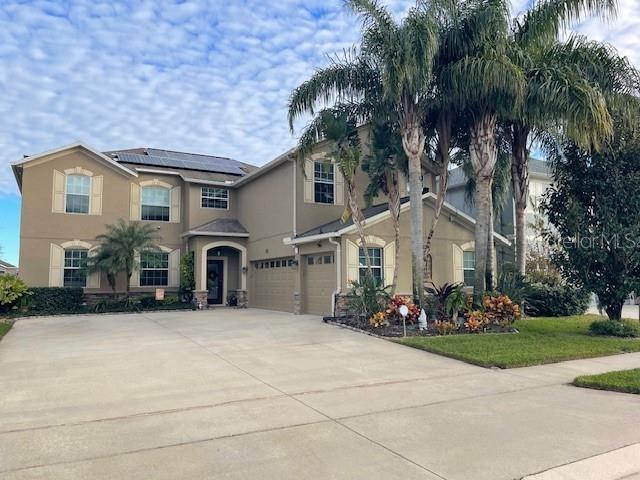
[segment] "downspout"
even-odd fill
[[[332,244],[336,246],[336,283],[337,281],[336,290],[332,294],[332,316],[335,317],[336,309],[336,297],[340,294],[341,290],[341,243],[333,238],[329,238],[328,241]]]
[[[292,238],[296,238],[297,234],[297,177],[297,163],[294,159],[293,164],[293,200],[292,204],[293,206],[292,211],[293,211],[292,234]]]

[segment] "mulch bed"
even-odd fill
[[[402,323],[393,323],[387,326],[375,328],[370,324],[368,319],[362,316],[350,315],[346,316],[332,317],[323,317],[323,321],[326,323],[344,327],[372,335],[383,337],[404,337],[404,332]],[[429,322],[426,331],[421,331],[417,324],[413,324],[407,323],[406,328],[407,332],[407,336],[437,336],[438,334],[434,328],[433,323]],[[484,333],[517,333],[516,328],[505,329],[495,326],[489,326]],[[464,330],[452,332],[451,335],[471,334]]]

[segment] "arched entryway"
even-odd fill
[[[247,252],[245,247],[237,242],[229,241],[216,241],[208,243],[202,247],[201,252],[200,285],[202,290],[206,290],[207,303],[211,305],[222,305],[227,304],[230,298],[234,297],[239,300],[245,300],[246,294]]]

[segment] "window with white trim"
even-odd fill
[[[463,277],[465,285],[473,285],[475,278],[475,251],[463,251]]]
[[[314,162],[314,199],[315,203],[330,204],[335,204],[335,168],[334,164],[326,162]]]
[[[170,219],[170,190],[167,188],[156,186],[151,186],[147,187],[142,187],[141,200],[141,219],[143,220],[168,222]]]
[[[201,187],[201,208],[228,209],[229,203],[229,193],[228,189],[211,187]]]
[[[65,213],[88,214],[89,212],[90,192],[91,178],[85,175],[66,175],[65,202]]]
[[[168,286],[169,261],[169,257],[168,253],[158,252],[142,252],[140,255],[140,286]]]
[[[371,269],[374,279],[382,285],[383,280],[383,257],[382,248],[378,247],[369,247],[367,248],[371,265]],[[359,280],[361,283],[367,274],[366,259],[365,252],[363,247],[359,247]]]
[[[64,251],[64,266],[63,287],[86,287],[87,274],[86,270],[87,262],[87,250],[74,249],[70,249]]]

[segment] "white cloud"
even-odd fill
[[[0,193],[16,193],[8,162],[79,139],[102,149],[148,146],[223,155],[262,165],[295,143],[286,123],[286,103],[291,90],[327,61],[326,55],[349,47],[357,40],[359,21],[345,10],[341,0],[167,0],[161,1],[77,0],[73,2],[4,0],[0,15],[0,134]],[[590,21],[580,27],[594,37],[615,43],[623,53],[635,56],[634,35],[640,21],[639,8],[634,0],[622,0],[620,20],[606,30]],[[388,2],[397,15],[405,11],[414,1],[394,0]],[[525,8],[528,0],[515,0],[514,10]]]

